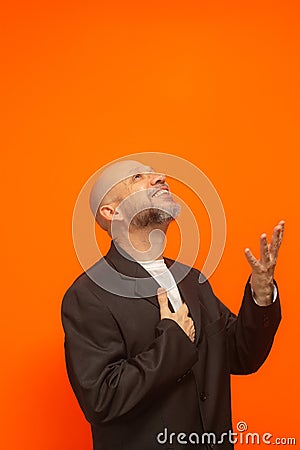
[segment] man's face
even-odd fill
[[[138,227],[144,227],[153,224],[169,222],[178,216],[180,209],[180,205],[175,202],[171,194],[164,174],[156,172],[150,167],[140,164],[133,167],[129,170],[129,174],[113,188],[111,193],[118,202],[118,209],[121,213],[123,218],[128,222]]]

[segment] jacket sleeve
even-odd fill
[[[276,331],[281,320],[281,312],[279,294],[277,284],[277,298],[273,303],[267,306],[261,306],[255,303],[252,296],[251,286],[248,280],[245,288],[243,300],[238,315],[236,319],[229,319],[228,324],[228,342],[231,366],[231,373],[236,374],[249,374],[257,371],[266,359],[271,349]]]
[[[278,286],[274,280],[277,290],[277,298],[273,303],[267,306],[261,306],[255,303],[252,296],[251,286],[249,280],[246,285],[242,302],[238,315],[233,314],[213,293],[209,283],[205,281],[205,288],[210,292],[209,296],[219,303],[219,314],[226,330],[226,343],[229,356],[230,372],[233,374],[249,374],[257,371],[266,359],[271,349],[276,331],[281,320],[281,311]]]
[[[62,320],[65,333],[65,353],[68,375],[73,389],[81,407],[88,421],[95,424],[107,422],[127,413],[140,404],[151,400],[152,396],[158,394],[170,383],[174,383],[194,365],[198,358],[197,349],[180,327],[173,320],[165,319],[158,322],[155,331],[155,338],[151,344],[135,357],[127,358],[125,344],[118,325],[110,311],[104,303],[95,294],[85,287],[76,287],[72,286],[64,296],[62,307]],[[177,356],[179,346],[182,350],[180,360]]]

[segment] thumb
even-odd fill
[[[160,287],[159,289],[158,287],[157,294],[158,301],[160,308],[161,316],[167,317],[168,316],[169,316],[171,311],[170,310],[168,304],[168,299],[167,294],[165,289]]]

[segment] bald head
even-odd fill
[[[90,207],[94,216],[97,218],[97,213],[100,205],[101,205],[105,202],[110,202],[114,200],[114,189],[118,184],[136,173],[145,172],[152,172],[153,170],[151,167],[143,165],[142,163],[132,160],[124,160],[112,164],[105,169],[100,175],[93,186],[90,195]],[[103,227],[103,223],[99,225]]]
[[[118,233],[127,233],[129,225],[137,230],[142,228],[153,227],[156,229],[157,224],[167,224],[179,215],[180,209],[180,205],[174,201],[166,181],[166,175],[155,171],[152,167],[147,166],[138,161],[130,160],[124,160],[112,164],[102,171],[91,190],[90,197],[90,206],[98,224],[111,235],[113,223],[116,232],[116,226],[118,229]]]

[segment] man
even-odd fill
[[[65,353],[69,379],[83,412],[91,425],[94,450],[176,450],[186,448],[232,448],[230,390],[230,374],[248,374],[257,371],[268,355],[281,317],[278,291],[273,278],[276,261],[283,233],[284,223],[280,222],[274,229],[270,245],[264,233],[260,239],[260,260],[256,259],[248,248],[244,252],[252,269],[238,316],[230,312],[228,308],[215,297],[208,281],[200,278],[200,271],[163,257],[166,232],[171,221],[179,215],[180,208],[171,195],[165,176],[136,161],[122,161],[111,165],[102,173],[91,191],[90,205],[97,222],[113,239],[108,254],[77,279],[64,295],[62,317],[65,334]]]

